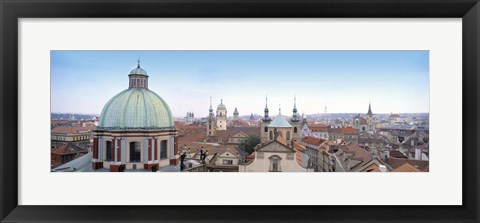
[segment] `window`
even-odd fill
[[[223,160],[223,165],[233,165],[233,160]]]
[[[107,161],[111,161],[113,156],[112,155],[112,142],[110,141],[106,141],[106,156],[105,160]]]
[[[130,162],[140,162],[141,160],[141,153],[140,142],[130,142],[129,144],[129,148]]]
[[[167,140],[162,140],[160,144],[160,158],[162,159],[166,159],[167,157]]]
[[[286,138],[287,141],[290,140],[290,131],[287,131]]]
[[[294,127],[294,133],[297,133],[298,129],[297,131],[297,127]]]
[[[281,157],[277,156],[278,155],[274,155],[269,158],[270,160],[270,171],[273,172],[280,172],[281,170]]]
[[[268,128],[266,127],[264,127],[264,132],[268,132]]]
[[[269,136],[269,140],[273,140],[273,135],[272,131],[270,131]]]

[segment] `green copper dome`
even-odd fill
[[[137,67],[132,70],[131,70],[130,74],[133,75],[133,74],[142,75],[147,75],[147,72],[143,69],[139,67],[141,66],[137,66]]]
[[[223,103],[223,99],[221,99],[221,103],[217,106],[217,110],[226,110],[226,107]]]
[[[98,128],[115,129],[157,129],[174,128],[174,123],[171,111],[169,107],[165,101],[155,93],[145,88],[129,88],[116,95],[106,103],[102,111],[99,121]]]

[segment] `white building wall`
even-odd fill
[[[263,158],[259,158],[261,152],[256,152],[254,161],[250,164],[245,167],[246,168],[239,168],[240,173],[241,172],[269,172],[270,170],[270,165],[271,165],[269,157],[276,155],[280,157],[281,157],[280,166],[280,171],[283,172],[307,172],[307,169],[302,167],[297,163],[295,153],[293,153],[293,159],[289,160],[287,158],[287,153],[279,153],[263,152]]]

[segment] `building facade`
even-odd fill
[[[264,110],[264,116],[261,123],[261,142],[263,143],[274,140],[278,134],[279,135],[288,141],[299,141],[302,136],[302,120],[297,111],[296,104],[296,99],[294,99],[294,103],[293,114],[289,122],[281,113],[281,109],[279,107],[279,112],[277,116],[272,120],[269,116],[269,111],[267,102],[266,98],[266,106]]]
[[[221,99],[221,103],[217,106],[216,115],[216,130],[226,130],[227,128],[227,111],[226,107],[223,103],[223,99]]]

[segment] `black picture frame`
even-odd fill
[[[479,92],[480,6],[477,0],[278,0],[145,0],[141,1],[129,0],[110,1],[78,0],[0,0],[0,34],[1,38],[0,65],[1,69],[0,82],[0,98],[1,102],[0,123],[0,182],[0,218],[2,222],[181,222],[193,221],[200,222],[384,222],[479,222],[479,216],[479,131],[479,105],[478,100]],[[463,65],[462,84],[463,162],[462,191],[463,205],[459,206],[18,206],[18,164],[17,160],[18,132],[18,18],[74,18],[78,17],[88,18],[180,17],[225,18],[231,17],[268,18],[320,17],[369,18],[462,18],[462,48]],[[242,194],[241,190],[233,193]]]

